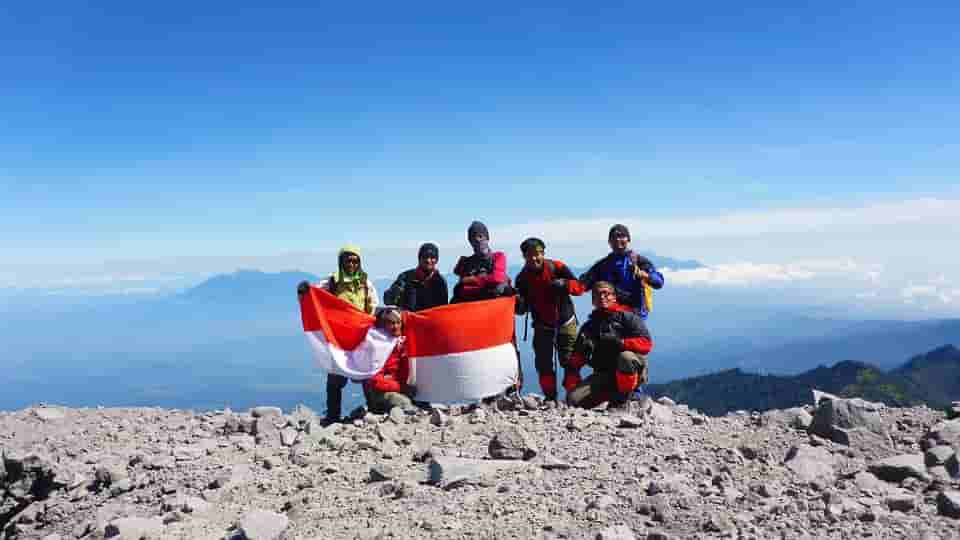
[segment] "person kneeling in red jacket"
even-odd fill
[[[364,389],[369,410],[376,414],[387,414],[394,406],[405,410],[414,408],[413,399],[416,395],[416,387],[407,384],[410,371],[410,363],[405,348],[404,338],[402,334],[402,316],[398,309],[388,308],[379,312],[376,325],[390,335],[398,338],[397,344],[381,370],[371,378],[364,381]]]
[[[563,384],[568,393],[568,400],[571,405],[592,408],[608,400],[610,407],[621,407],[625,405],[631,392],[647,381],[647,361],[645,355],[651,351],[653,343],[648,330],[642,318],[628,307],[618,304],[614,286],[610,282],[600,281],[592,286],[592,301],[595,309],[580,330]],[[593,373],[582,381],[578,370],[585,365],[593,367]]]

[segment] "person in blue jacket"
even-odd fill
[[[652,307],[652,290],[663,288],[664,278],[649,259],[629,249],[631,238],[628,228],[621,224],[615,224],[609,229],[608,240],[611,250],[607,256],[593,264],[587,271],[578,278],[584,289],[589,290],[599,281],[605,281],[614,285],[618,303],[627,306],[646,321]]]

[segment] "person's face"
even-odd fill
[[[470,238],[470,242],[471,246],[475,246],[479,245],[488,240],[487,236],[481,232],[475,232]]]
[[[354,254],[346,254],[343,258],[342,263],[344,271],[350,274],[357,272],[360,268],[360,257]]]
[[[538,248],[530,248],[523,254],[528,268],[535,270],[542,268],[544,257],[544,251]]]
[[[617,234],[609,240],[609,244],[612,250],[617,253],[621,253],[625,252],[628,248],[630,242],[630,238],[626,235],[621,234]]]
[[[385,320],[385,328],[388,333],[393,337],[397,337],[401,336],[402,332],[402,321],[398,318],[389,318]]]
[[[427,273],[431,273],[437,269],[438,258],[432,255],[428,255],[419,258],[419,264],[421,268]]]
[[[594,290],[592,294],[592,300],[594,308],[603,309],[610,309],[616,302],[616,295],[614,290],[609,288],[599,288],[601,289]]]

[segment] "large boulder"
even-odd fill
[[[158,518],[126,517],[111,521],[106,527],[104,533],[105,538],[117,540],[140,540],[144,538],[157,538],[162,533],[164,526],[162,520]]]
[[[869,465],[868,470],[879,478],[886,481],[898,483],[909,477],[917,478],[926,481],[930,479],[924,462],[924,454],[905,454],[882,459],[874,462]]]
[[[857,398],[846,399],[815,392],[815,398],[818,404],[809,431],[817,435],[841,444],[847,444],[850,439],[846,431],[856,429],[864,429],[881,434],[885,432],[882,419],[879,412],[883,405],[873,403]]]
[[[938,511],[941,515],[957,519],[960,519],[960,491],[941,491],[937,497],[937,505]]]
[[[253,430],[257,444],[268,446],[280,446],[281,442],[280,430],[274,421],[279,417],[276,415],[268,415],[257,417],[254,423]]]
[[[922,440],[921,445],[924,449],[928,449],[937,446],[947,445],[952,447],[956,452],[960,452],[960,418],[941,422],[931,427]]]
[[[514,470],[521,470],[530,466],[527,462],[515,460],[482,460],[447,457],[433,457],[428,465],[427,476],[428,482],[444,489],[451,489],[466,485],[480,485],[485,486],[492,485],[497,475],[503,471]]]
[[[794,407],[789,409],[779,410],[772,410],[762,413],[760,421],[762,426],[773,425],[780,425],[802,430],[806,430],[810,427],[813,417],[807,410],[801,407]]]
[[[960,418],[960,401],[954,401],[951,405],[947,410],[947,419],[955,419]]]
[[[7,495],[19,501],[41,500],[46,498],[54,491],[69,485],[72,475],[57,465],[50,457],[37,452],[21,453],[4,451],[0,456],[3,462],[4,480],[6,487]]]
[[[537,447],[535,443],[524,429],[518,425],[508,424],[499,428],[490,441],[488,447],[488,451],[491,457],[495,459],[502,459],[527,460],[533,458],[537,453]]]
[[[804,444],[792,447],[788,452],[784,461],[784,465],[793,472],[802,482],[832,482],[836,476],[836,458],[828,451],[821,447],[815,447]]]
[[[280,537],[283,532],[287,529],[290,521],[288,517],[284,515],[264,510],[253,510],[245,514],[241,517],[231,538],[235,540],[274,540]]]

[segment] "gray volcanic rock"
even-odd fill
[[[799,479],[806,482],[821,480],[826,481],[832,481],[836,475],[836,460],[832,454],[823,448],[805,445],[791,447],[784,460],[784,465],[796,474]]]
[[[941,466],[951,475],[957,475],[960,471],[960,465],[956,451],[951,446],[944,445],[928,448],[924,455],[924,460],[926,467],[931,468]]]
[[[960,418],[960,401],[953,401],[947,412],[947,419],[953,419]]]
[[[498,473],[506,471],[529,468],[527,462],[511,460],[483,460],[443,457],[435,457],[428,463],[428,481],[444,489],[450,489],[470,484],[481,485],[491,485]]]
[[[616,525],[618,526],[608,527],[598,532],[595,537],[596,540],[636,540],[636,537],[630,529],[630,528],[625,525]]]
[[[956,519],[960,519],[960,491],[942,491],[937,496],[937,507],[939,514],[945,516]]]
[[[286,530],[289,525],[290,520],[285,515],[258,509],[247,513],[243,515],[237,525],[236,534],[232,537],[236,540],[275,540]]]
[[[126,517],[111,521],[106,527],[104,533],[104,537],[108,539],[121,540],[141,540],[145,538],[150,539],[157,538],[164,529],[164,525],[161,519],[157,518]]]
[[[869,469],[874,475],[883,480],[897,483],[901,482],[907,478],[916,478],[922,480],[930,480],[924,462],[924,458],[923,454],[905,454],[880,460],[870,464]]]
[[[766,411],[761,416],[761,424],[766,425],[777,424],[787,426],[796,429],[807,430],[811,425],[813,418],[811,414],[805,409],[801,407],[789,408],[791,409]]]
[[[881,406],[858,398],[844,399],[833,396],[825,395],[815,396],[819,397],[817,408],[809,428],[810,432],[827,439],[843,444],[849,444],[849,430],[862,429],[881,434],[885,432],[883,421],[879,413]]]
[[[494,435],[489,443],[488,450],[491,457],[495,459],[517,459],[528,460],[537,455],[537,447],[524,429],[520,426],[511,424],[500,427]]]
[[[960,418],[941,422],[932,427],[922,440],[922,445],[924,449],[936,446],[947,445],[952,447],[955,451],[960,452]]]
[[[255,418],[277,417],[282,416],[282,411],[279,407],[267,406],[259,406],[251,409],[250,414]]]
[[[523,404],[534,399],[511,399],[512,408],[473,404],[442,407],[445,421],[433,426],[428,412],[405,411],[402,422],[362,410],[355,423],[322,426],[307,408],[295,408],[287,417],[271,411],[261,415],[152,409],[62,409],[63,420],[43,420],[31,409],[0,413],[0,539],[35,540],[54,535],[64,538],[103,538],[109,525],[133,517],[162,525],[155,539],[214,539],[253,537],[353,540],[357,538],[630,538],[878,538],[955,538],[957,519],[949,516],[959,481],[945,470],[957,452],[949,445],[929,444],[944,436],[943,412],[920,407],[879,409],[883,432],[891,434],[899,450],[885,447],[882,452],[842,445],[792,428],[802,409],[708,418],[682,404],[669,406],[650,401],[642,408],[582,410],[551,402],[532,410]],[[897,454],[919,455],[923,445],[930,481],[909,473],[897,484],[878,479],[869,466]],[[489,459],[493,436],[502,455],[538,452],[530,461]],[[23,474],[25,456],[45,456],[31,474]],[[263,438],[266,418],[278,430],[276,439]],[[296,435],[291,447],[280,446],[282,429]],[[259,524],[276,523],[270,530],[256,528]]]

